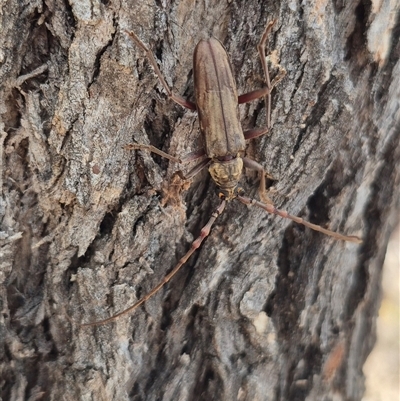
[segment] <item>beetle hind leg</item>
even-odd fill
[[[267,122],[267,130],[269,130],[271,126],[270,114],[271,110],[271,92],[274,87],[281,81],[286,74],[286,70],[276,62],[272,62],[279,70],[278,74],[274,78],[271,83],[268,69],[266,53],[266,44],[268,36],[270,32],[276,21],[275,19],[267,24],[257,47],[261,62],[264,73],[265,81],[266,86],[260,89],[257,89],[245,94],[238,96],[238,104],[246,103],[250,101],[265,97],[266,116]],[[248,139],[258,136],[250,136]]]
[[[165,79],[159,68],[156,60],[153,54],[150,50],[139,38],[134,32],[129,31],[125,30],[125,32],[133,42],[145,52],[148,60],[153,67],[158,78],[167,93],[169,98],[173,100],[176,103],[184,107],[192,110],[196,110],[196,106],[195,103],[173,92],[165,80]]]

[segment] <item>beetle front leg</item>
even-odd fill
[[[208,166],[211,160],[210,158],[206,158],[193,167],[187,174],[181,174],[181,178],[188,180],[193,178],[195,176],[207,166]]]
[[[153,67],[160,81],[168,95],[172,100],[183,107],[188,108],[192,110],[196,110],[196,105],[191,101],[179,95],[173,93],[173,92],[170,88],[165,80],[163,75],[160,70],[153,54],[142,41],[138,38],[134,32],[129,31],[125,30],[124,32],[145,52],[147,57],[149,61]]]
[[[180,158],[171,155],[157,148],[152,145],[142,144],[128,144],[124,146],[128,150],[146,150],[152,153],[158,154],[158,155],[178,164],[185,164],[196,160],[201,158],[205,156],[206,154],[204,149],[199,149],[195,151],[191,152]],[[202,169],[208,165],[210,161],[210,158],[206,158],[197,164],[186,174],[184,174],[180,171],[178,172],[180,177],[185,180],[189,180],[199,173]]]
[[[268,179],[273,179],[273,177],[265,171],[263,167],[258,163],[250,158],[245,157],[244,156],[243,161],[245,167],[259,172],[260,179],[259,190],[259,195],[262,201],[267,204],[273,205],[273,203],[270,199],[267,194],[266,185],[266,177],[270,178]]]

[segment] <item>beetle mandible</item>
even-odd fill
[[[145,149],[177,163],[184,163],[203,158],[185,177],[191,178],[207,166],[214,182],[219,188],[219,196],[221,202],[201,231],[199,237],[193,241],[191,247],[174,268],[159,284],[132,306],[108,318],[93,322],[82,324],[83,327],[105,324],[133,311],[161,289],[181,268],[209,234],[213,223],[223,211],[227,202],[236,199],[247,205],[254,205],[272,213],[291,220],[339,240],[362,243],[358,236],[346,236],[311,223],[276,208],[266,195],[265,178],[267,174],[261,165],[255,161],[244,156],[245,141],[265,134],[270,130],[271,90],[284,75],[282,69],[271,85],[265,54],[265,49],[267,37],[276,21],[271,21],[266,27],[258,45],[258,50],[264,72],[266,87],[238,96],[235,82],[227,53],[222,44],[215,38],[200,41],[194,50],[193,65],[195,96],[195,103],[174,93],[167,84],[152,53],[140,39],[132,32],[124,31],[145,52],[168,96],[175,102],[186,108],[197,110],[201,134],[204,139],[204,149],[193,152],[181,159],[168,154],[150,145],[136,144],[129,145],[129,149]],[[245,103],[265,96],[267,125],[263,128],[256,128],[243,132],[240,122],[238,104]],[[243,167],[258,170],[260,177],[259,193],[262,201],[244,196],[244,190],[238,185],[242,174]]]

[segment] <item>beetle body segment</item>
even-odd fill
[[[195,49],[193,58],[195,95],[200,127],[205,143],[205,152],[210,159],[227,160],[237,157],[245,148],[245,140],[239,118],[238,99],[236,85],[227,53],[221,42],[214,38],[199,41]]]
[[[230,160],[221,161],[213,160],[209,167],[209,172],[212,178],[216,185],[220,187],[222,195],[228,200],[234,199],[238,195],[236,195],[238,183],[240,179],[242,173],[243,167],[243,160],[241,157],[237,157]]]

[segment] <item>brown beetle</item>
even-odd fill
[[[133,32],[126,32],[137,45],[144,50],[158,77],[169,97],[178,104],[198,112],[200,128],[204,140],[205,148],[192,153],[181,159],[172,156],[150,145],[135,144],[129,145],[129,149],[146,149],[178,163],[184,163],[203,158],[185,177],[190,178],[207,166],[212,178],[220,190],[219,195],[221,202],[201,231],[199,237],[193,242],[189,251],[182,257],[174,268],[159,284],[132,306],[113,316],[103,320],[85,324],[81,326],[92,326],[111,322],[135,309],[160,290],[181,268],[209,234],[212,226],[216,219],[223,211],[227,202],[236,199],[245,204],[258,206],[269,212],[291,220],[339,240],[361,243],[361,239],[356,236],[347,236],[331,231],[275,208],[266,195],[265,182],[266,172],[260,164],[244,156],[245,141],[267,133],[270,127],[271,90],[284,75],[282,71],[271,85],[265,55],[265,47],[267,36],[276,21],[272,21],[266,27],[259,43],[258,48],[265,76],[266,87],[238,96],[236,86],[228,56],[222,44],[215,38],[200,41],[195,49],[193,59],[194,82],[196,103],[194,103],[172,92],[165,80],[152,53]],[[263,128],[257,128],[243,132],[240,122],[238,104],[248,102],[266,96],[266,105],[267,125]],[[262,202],[243,196],[243,191],[238,185],[244,167],[256,170],[260,173],[260,185],[259,190]]]

